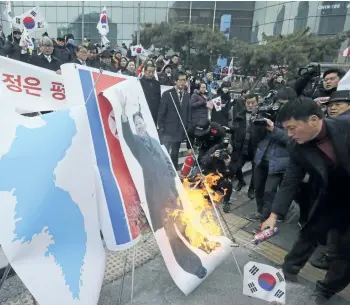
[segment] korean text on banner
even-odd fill
[[[11,265],[31,293],[40,304],[62,305],[97,305],[103,280],[105,265],[105,254],[99,232],[96,194],[91,150],[92,146],[85,107],[76,107],[69,110],[59,111],[44,115],[30,118],[18,114],[14,110],[0,111],[0,127],[3,131],[0,146],[0,219],[2,226],[0,232],[0,243]]]
[[[229,239],[220,234],[210,235],[203,228],[200,215],[194,212],[193,204],[189,201],[170,159],[169,155],[159,141],[158,134],[145,98],[140,82],[134,79],[130,79],[120,83],[104,91],[103,94],[113,106],[119,138],[125,159],[141,200],[143,209],[151,225],[156,239],[169,272],[177,286],[187,295],[193,291],[231,252]],[[203,237],[202,241],[209,241],[215,246],[209,250],[202,245],[194,245],[187,236],[187,229],[193,229],[185,225],[176,215],[185,215],[188,211],[192,212],[193,219],[197,220],[198,227],[196,231],[197,235]]]
[[[64,77],[67,93],[69,97],[86,104],[96,159],[95,160],[96,181],[98,190],[99,213],[101,229],[108,249],[116,251],[128,248],[138,242],[141,236],[139,220],[141,207],[138,195],[122,153],[119,141],[119,137],[116,127],[116,121],[111,104],[99,93],[103,90],[120,82],[125,81],[125,77],[118,74],[104,72],[100,75],[98,70],[81,66],[77,68],[71,64],[62,65],[62,70]]]
[[[70,99],[69,104],[66,95],[62,76],[56,74],[55,72],[15,60],[0,56],[0,74],[1,80],[0,95],[1,97],[0,108],[2,103],[10,104],[20,113],[25,113],[41,111],[60,110],[68,108],[78,104],[74,99]]]

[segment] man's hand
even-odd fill
[[[220,150],[216,150],[212,156],[216,158],[219,158],[220,156]]]
[[[187,152],[188,157],[189,156],[193,156],[194,154],[192,149],[189,149]]]
[[[56,71],[56,74],[61,75],[62,74],[60,69]]]
[[[274,124],[273,121],[269,120],[271,119],[266,119],[265,117],[265,121],[267,122],[266,129],[271,132],[272,132],[274,128]]]
[[[276,215],[272,213],[268,219],[264,222],[263,223],[261,227],[261,231],[262,231],[268,228],[271,230],[275,227],[277,220],[277,215]]]

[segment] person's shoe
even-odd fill
[[[255,197],[255,190],[253,189],[249,189],[247,195],[249,199],[253,200]]]
[[[330,261],[329,258],[326,253],[321,253],[320,257],[318,257],[314,259],[310,260],[310,264],[314,267],[323,270],[328,270],[330,265]]]
[[[315,293],[311,295],[309,301],[305,304],[308,305],[325,305],[329,304],[328,301],[329,299],[324,296],[317,293]]]
[[[239,181],[237,184],[237,185],[235,189],[237,192],[241,191],[241,190],[245,185],[246,187],[246,183],[243,179],[243,181]]]
[[[286,281],[293,282],[293,283],[298,282],[298,274],[294,274],[287,272],[283,270],[283,273]]]
[[[230,202],[224,202],[223,205],[223,212],[225,213],[229,213],[230,211]]]
[[[200,279],[203,279],[207,274],[207,269],[203,267],[201,267],[196,271],[195,275]]]
[[[246,219],[252,221],[261,221],[263,219],[263,215],[258,212],[254,212],[252,213],[251,213],[245,216]]]

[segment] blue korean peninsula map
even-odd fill
[[[81,272],[83,267],[86,250],[87,236],[84,225],[84,219],[81,211],[68,192],[58,187],[55,182],[56,178],[55,171],[59,162],[65,158],[67,151],[72,146],[72,140],[77,132],[75,122],[70,116],[68,111],[61,111],[41,116],[46,123],[44,127],[28,128],[19,125],[16,130],[16,135],[9,152],[0,159],[0,191],[12,192],[17,201],[14,216],[16,223],[14,232],[15,236],[14,240],[23,243],[31,243],[34,236],[44,231],[52,237],[52,243],[48,247],[45,256],[52,256],[56,264],[61,268],[64,279],[74,299],[80,299]]]

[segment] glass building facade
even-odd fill
[[[84,19],[84,36],[90,39],[94,42],[98,42],[100,38],[96,27],[101,9],[106,6],[108,15],[110,31],[107,37],[111,42],[120,44],[124,42],[128,45],[132,40],[132,36],[135,32],[137,28],[138,8],[138,1],[12,1],[14,15],[18,16],[27,10],[36,6],[40,6],[41,12],[45,17],[48,27],[44,30],[37,30],[32,36],[38,38],[46,31],[50,37],[55,38],[71,32],[77,41],[81,41],[82,37],[82,19]],[[232,1],[141,1],[141,7],[140,20],[141,24],[149,23],[172,22],[180,22],[213,25],[220,27],[223,22],[223,18],[228,25],[226,29],[227,34],[231,37],[236,37],[242,40],[249,42],[251,37],[251,33],[254,10],[254,2]],[[9,26],[2,13],[1,20],[5,33],[9,33]],[[5,6],[5,1],[0,1],[1,11],[3,13]]]
[[[255,43],[262,41],[262,34],[271,35],[281,35],[292,33],[297,30],[301,30],[309,27],[312,32],[321,35],[330,35],[339,33],[350,29],[350,1],[256,1],[255,5],[251,37],[250,42]]]

